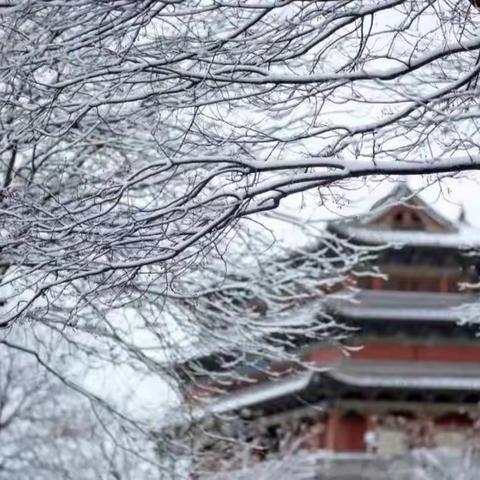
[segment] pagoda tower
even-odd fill
[[[478,282],[480,233],[461,218],[456,222],[449,221],[402,184],[374,205],[370,211],[358,218],[329,222],[328,231],[359,245],[381,247],[374,263],[381,274],[361,276],[356,279],[358,289],[353,298],[335,299],[328,302],[326,308],[339,324],[348,326],[353,332],[347,341],[347,350],[323,341],[309,341],[298,345],[300,355],[312,369],[288,371],[278,379],[264,378],[229,389],[210,398],[207,410],[211,416],[223,417],[234,414],[244,422],[232,421],[227,433],[252,444],[251,454],[256,463],[283,454],[290,448],[312,453],[319,452],[368,459],[392,458],[414,449],[431,448],[470,448],[480,442],[480,343],[477,325],[462,323],[462,307],[475,304],[476,296],[470,286]],[[215,363],[215,354],[197,360],[207,368]],[[203,441],[202,448],[214,453],[216,445]],[[310,311],[315,315],[315,304]]]

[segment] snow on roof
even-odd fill
[[[480,230],[466,223],[463,217],[463,205],[460,209],[461,215],[455,219],[449,218],[435,209],[435,203],[431,203],[422,198],[421,193],[412,189],[405,183],[399,183],[386,195],[377,200],[363,215],[330,222],[329,229],[346,237],[355,239],[368,244],[401,246],[406,245],[468,249],[480,246]],[[373,225],[373,221],[398,204],[408,204],[423,211],[436,222],[444,227],[444,231],[406,230],[396,229],[383,225]]]
[[[418,376],[439,377],[450,376],[458,376],[475,379],[480,379],[480,369],[478,363],[472,362],[430,361],[398,360],[367,360],[344,358],[342,362],[327,372],[336,371],[340,371],[347,374],[358,375],[362,376],[367,374],[384,376],[389,375],[395,376],[400,375],[415,378]]]
[[[444,321],[457,322],[461,320],[461,314],[453,311],[438,309],[434,310],[424,309],[417,309],[407,308],[400,310],[396,310],[392,308],[367,308],[346,307],[338,311],[340,313],[347,317],[355,319],[367,319],[417,321]]]
[[[447,218],[434,208],[432,204],[423,199],[420,193],[409,187],[408,183],[404,182],[400,182],[394,187],[389,194],[381,198],[374,203],[370,209],[369,214],[365,215],[365,220],[370,222],[383,214],[395,205],[408,203],[416,208],[423,210],[433,219],[448,230],[455,229],[457,222]]]
[[[293,374],[275,381],[263,382],[228,394],[197,409],[195,417],[198,419],[208,414],[220,414],[230,412],[287,396],[298,394],[311,386],[314,377],[327,376],[341,383],[362,388],[372,387],[395,388],[414,388],[480,391],[480,370],[477,364],[460,362],[451,363],[441,362],[389,361],[379,362],[344,359],[341,363],[322,372],[316,371],[310,371]]]
[[[333,222],[329,227],[344,236],[369,244],[398,246],[407,245],[413,245],[425,247],[455,248],[462,249],[476,248],[480,247],[480,230],[476,228],[466,225],[459,225],[458,231],[450,232],[433,232],[410,230],[390,230],[368,226],[361,226],[340,222],[337,223]]]
[[[480,371],[478,364],[458,362],[453,363],[439,362],[389,361],[377,362],[357,360],[353,361],[346,361],[324,374],[338,381],[352,386],[363,387],[410,388],[464,390],[480,390]]]
[[[163,428],[174,428],[190,422],[197,422],[211,415],[216,415],[230,412],[251,406],[260,404],[267,401],[298,393],[308,387],[314,375],[314,371],[308,371],[293,374],[281,378],[277,380],[258,383],[247,387],[243,387],[233,392],[212,398],[206,398],[203,405],[196,406],[192,409],[175,409],[163,423]]]
[[[278,380],[259,383],[213,399],[208,399],[203,406],[199,406],[188,412],[188,419],[198,421],[207,416],[226,413],[261,404],[268,401],[292,395],[299,394],[315,384],[316,390],[322,386],[313,379],[325,376],[344,384],[361,388],[375,387],[384,388],[441,389],[451,390],[480,391],[480,370],[477,363],[455,362],[381,361],[369,361],[345,358],[333,367],[321,371],[315,370],[292,374]],[[172,425],[181,423],[185,419],[178,414],[177,418],[170,418]]]
[[[426,389],[440,389],[476,391],[480,391],[480,378],[473,379],[469,377],[449,376],[437,377],[423,376],[407,377],[409,376],[375,375],[350,375],[339,371],[334,370],[328,373],[333,379],[352,386],[363,387],[405,388]]]
[[[330,304],[337,314],[356,319],[416,320],[459,321],[461,317],[460,308],[477,299],[468,294],[426,292],[377,290],[360,290],[352,300],[334,301]]]
[[[426,246],[434,246],[440,242],[439,237],[443,237],[448,246],[467,248],[480,245],[480,208],[477,202],[471,200],[477,197],[480,181],[480,174],[470,174],[457,178],[443,178],[438,183],[421,176],[409,177],[408,182],[401,178],[391,177],[386,179],[352,180],[346,184],[342,183],[323,191],[319,197],[318,192],[309,192],[292,196],[282,202],[278,210],[270,212],[268,220],[265,224],[279,242],[291,248],[313,244],[318,236],[323,234],[327,225],[333,223],[347,224],[356,223],[358,227],[366,226],[361,222],[373,218],[377,212],[384,213],[386,208],[411,199],[411,193],[397,199],[402,190],[415,193],[415,203],[439,223],[450,227],[445,230],[452,232],[452,226],[459,230],[458,237],[441,234],[437,236],[417,236],[419,241],[424,242]],[[397,244],[404,242],[404,236],[386,239]],[[371,233],[379,243],[385,243],[385,238],[376,236],[376,231]],[[410,236],[414,232],[399,232]]]
[[[227,412],[254,405],[273,399],[297,393],[305,389],[309,384],[314,374],[312,371],[308,371],[290,375],[281,379],[274,381],[265,382],[245,388],[224,396],[220,399],[205,406],[206,412],[216,414]]]

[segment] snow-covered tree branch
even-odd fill
[[[307,324],[271,323],[291,305],[326,296],[351,281],[351,268],[371,255],[345,240],[326,236],[315,247],[279,253],[275,261],[264,259],[271,240],[259,226],[288,197],[308,191],[317,192],[320,204],[332,188],[348,188],[353,178],[449,174],[480,169],[478,83],[480,68],[479,10],[468,0],[341,0],[319,1],[287,0],[166,0],[72,1],[14,0],[0,3],[0,327],[6,332],[17,325],[39,324],[68,349],[91,360],[129,365],[146,375],[163,372],[208,337],[211,347],[273,356],[285,353],[286,342],[278,338],[301,329],[304,335],[329,332],[332,326],[326,316]],[[51,362],[37,356],[47,375],[53,374]],[[75,383],[66,385],[86,398],[92,396]],[[289,274],[288,262],[296,262],[296,275]],[[299,231],[310,232],[311,226],[299,222]],[[16,349],[8,338],[1,346]]]
[[[70,2],[10,2],[2,6],[2,115],[1,164],[2,268],[10,281],[27,276],[35,287],[1,322],[4,326],[46,302],[54,303],[51,291],[78,288],[78,296],[96,296],[115,287],[129,289],[140,276],[162,273],[165,285],[241,225],[246,216],[276,208],[281,200],[293,193],[324,188],[353,177],[465,171],[478,168],[477,101],[478,52],[480,48],[476,27],[480,13],[466,1],[352,1],[314,2],[292,1],[244,2],[205,1],[164,2],[126,1],[116,2],[80,2],[73,9]]]

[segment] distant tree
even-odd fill
[[[132,480],[141,478],[158,480],[162,468],[153,455],[153,436],[149,453],[146,436],[140,434],[140,425],[119,412],[112,406],[90,392],[83,391],[69,379],[60,361],[53,359],[59,353],[50,342],[55,343],[45,335],[41,342],[30,334],[19,330],[10,333],[8,340],[0,340],[0,479],[5,480],[64,480],[75,479],[96,480],[101,479]],[[134,438],[141,439],[136,444]],[[44,351],[48,344],[49,352]],[[63,361],[67,355],[63,352]]]

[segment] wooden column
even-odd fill
[[[329,413],[326,424],[325,443],[325,450],[335,450],[336,443],[336,439],[339,425],[340,417],[338,410],[334,409]]]
[[[366,420],[364,416],[357,413],[351,412],[343,414],[336,410],[332,410],[328,418],[327,422],[325,440],[325,447],[327,450],[348,452],[353,451],[365,451],[365,443],[364,441],[366,429]]]
[[[384,284],[384,280],[382,278],[375,276],[372,279],[372,289],[377,290],[382,290],[383,284]]]
[[[439,291],[443,293],[444,293],[448,292],[449,288],[449,280],[447,276],[445,275],[444,275],[440,277],[439,284]]]

